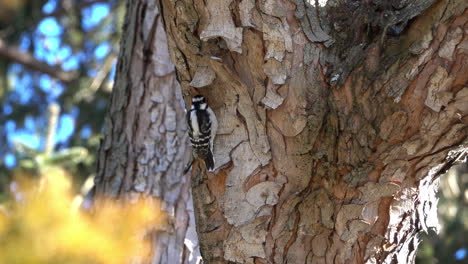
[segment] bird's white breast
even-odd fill
[[[190,116],[191,123],[192,129],[192,133],[194,137],[199,137],[200,135],[200,130],[196,113],[196,111],[191,111]]]

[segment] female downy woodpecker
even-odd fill
[[[194,158],[198,158],[204,160],[207,169],[211,172],[214,168],[213,144],[218,124],[216,117],[212,109],[208,106],[205,98],[201,95],[195,95],[192,99],[192,105],[187,114],[187,122],[188,124],[190,141],[193,149],[193,154]]]

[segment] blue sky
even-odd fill
[[[55,65],[59,64],[64,71],[72,71],[77,69],[84,55],[82,53],[72,54],[72,49],[61,42],[61,35],[64,30],[56,18],[49,17],[44,19],[38,24],[33,39],[26,35],[22,36],[19,46],[22,51],[28,51],[33,41],[35,46],[34,55],[37,59],[46,62],[51,65]],[[43,149],[44,135],[38,132],[44,129],[47,117],[45,113],[41,120],[33,118],[32,115],[25,120],[24,127],[18,127],[13,120],[7,121],[5,128],[7,135],[8,142],[12,147],[16,142],[39,151]],[[30,101],[34,99],[34,92],[31,87],[33,81],[30,75],[19,75],[22,71],[22,66],[17,64],[11,66],[8,72],[9,80],[13,87],[14,93],[17,95],[16,102],[22,104],[27,105]],[[109,14],[109,5],[105,3],[97,3],[82,10],[83,19],[82,25],[85,30],[93,29],[104,18]],[[66,142],[69,137],[73,134],[75,127],[75,119],[78,113],[79,109],[74,109],[68,113],[62,112],[59,119],[55,140],[55,144]],[[44,74],[39,77],[39,84],[40,88],[47,96],[47,103],[56,102],[57,98],[62,94],[65,88],[61,83]],[[104,59],[109,52],[111,47],[109,43],[103,42],[94,51],[94,56],[98,59]],[[56,0],[51,0],[45,4],[42,10],[45,14],[53,12],[56,7]],[[4,161],[7,166],[12,167],[16,165],[15,154],[9,153],[5,156]],[[10,114],[12,110],[11,105],[3,104],[3,114]],[[85,138],[90,136],[90,131],[89,127],[85,127],[81,132],[81,136]]]

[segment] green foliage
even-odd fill
[[[113,81],[112,71],[116,61],[121,30],[121,23],[125,9],[123,0],[104,1],[92,0],[65,1],[53,0],[0,0],[0,40],[10,47],[35,57],[39,61],[64,72],[74,72],[76,77],[71,82],[63,82],[17,62],[0,56],[0,201],[8,196],[8,184],[15,171],[27,171],[33,178],[42,167],[52,165],[61,167],[73,176],[78,185],[94,173],[97,149]],[[68,138],[55,143],[53,154],[44,154],[47,132],[47,124],[50,117],[46,109],[50,103],[58,103],[61,109],[57,129],[64,125],[59,121],[63,115],[72,116],[74,128]],[[56,36],[46,35],[40,30],[40,24],[52,20],[60,29]],[[38,138],[39,145],[30,146],[23,141],[13,140],[17,134],[26,134]],[[101,19],[97,19],[98,15],[94,14],[99,6],[108,10],[108,14]],[[3,162],[7,155],[16,161],[13,167]],[[108,52],[95,52],[104,45],[108,45]]]
[[[468,257],[457,259],[456,252],[463,249],[468,250],[468,212],[467,208],[468,196],[467,188],[468,184],[468,162],[453,168],[445,175],[441,177],[439,207],[439,220],[441,224],[441,231],[439,235],[434,233],[421,235],[423,240],[419,248],[417,258],[417,263],[426,264],[449,263],[468,263]]]

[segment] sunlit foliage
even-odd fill
[[[77,264],[82,263],[90,264],[97,263],[110,264],[129,263],[129,259],[142,258],[148,255],[147,233],[157,228],[163,217],[157,204],[152,200],[142,200],[132,203],[121,203],[101,200],[95,203],[97,209],[92,212],[84,212],[72,206],[73,195],[71,191],[71,183],[64,170],[55,167],[51,167],[44,170],[39,180],[32,182],[30,177],[20,174],[16,175],[13,184],[15,200],[3,205],[0,211],[0,263],[21,264],[46,264],[62,263]]]

